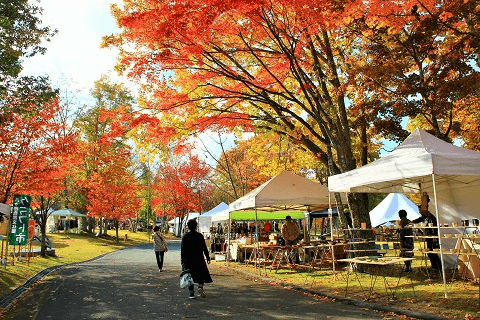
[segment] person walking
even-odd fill
[[[204,284],[213,282],[210,275],[205,259],[206,258],[207,263],[210,264],[210,256],[203,235],[196,231],[197,225],[197,221],[193,219],[187,222],[188,232],[182,237],[181,246],[181,258],[182,270],[189,270],[194,282],[198,284],[198,292],[202,298],[206,297],[204,290]],[[189,299],[195,299],[194,283],[189,288]]]
[[[163,272],[164,255],[168,250],[167,244],[164,235],[160,232],[160,228],[159,226],[155,226],[153,230],[154,232],[152,236],[152,237],[154,244],[154,249],[158,267],[159,268],[159,272]]]
[[[414,257],[413,251],[414,247],[413,234],[412,228],[406,226],[411,222],[407,217],[407,211],[402,209],[398,211],[398,215],[400,219],[399,222],[399,236],[400,250],[399,257],[410,258]],[[411,261],[405,261],[405,267],[404,272],[411,272],[412,270],[411,265]]]

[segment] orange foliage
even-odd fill
[[[66,124],[58,121],[55,117],[60,109],[58,100],[54,99],[36,110],[32,105],[26,114],[12,114],[8,121],[1,122],[0,135],[0,202],[6,202],[11,200],[14,194],[19,193],[49,198],[60,193],[64,188],[64,181],[68,169],[76,162],[76,145],[74,141],[75,135],[70,133],[66,133]],[[9,101],[10,104],[15,104],[15,101]],[[33,208],[36,203],[32,203]]]
[[[158,172],[153,186],[154,192],[154,196],[152,200],[152,205],[157,208],[166,216],[175,217],[183,217],[190,212],[199,212],[201,208],[206,209],[202,205],[206,200],[211,191],[206,183],[210,170],[206,164],[194,155],[190,155],[178,163],[164,163],[160,168]],[[197,193],[194,192],[194,188],[197,188]]]
[[[109,220],[113,219],[118,222],[124,219],[135,218],[137,212],[141,206],[138,196],[139,187],[138,182],[133,173],[129,171],[129,161],[130,153],[123,149],[119,149],[113,150],[108,143],[98,143],[99,148],[94,148],[86,153],[91,152],[95,153],[96,160],[94,166],[96,169],[82,184],[88,191],[87,195],[88,203],[87,207],[88,211],[88,216],[99,218],[104,217]],[[83,146],[88,148],[88,145]]]

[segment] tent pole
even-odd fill
[[[334,250],[335,248],[333,242],[334,239],[333,234],[333,211],[331,205],[331,194],[330,192],[328,193],[329,199],[329,204],[328,215],[330,219],[330,225],[331,237],[332,245],[331,243],[332,259],[332,263],[333,273],[335,277],[336,266],[335,265],[335,254]]]
[[[255,225],[257,248],[257,263],[259,274],[260,272],[260,259],[259,242],[258,218],[257,207],[255,207]]]
[[[231,240],[230,242],[231,232],[231,215],[229,210],[228,227],[227,244],[227,265],[229,268],[230,264],[230,254],[231,254],[230,250],[230,246]]]
[[[435,175],[436,174],[432,173],[432,180],[434,195],[435,207],[435,211],[437,222],[437,231],[439,243],[439,247],[441,259],[442,267],[442,272],[444,291],[444,297],[447,298],[446,278],[445,277],[445,265],[441,239],[440,226],[439,214],[437,198],[436,187],[435,179]]]
[[[7,229],[6,239],[5,256],[5,262],[4,267],[5,271],[7,269],[8,257],[8,252],[9,242],[11,230],[12,225],[11,224],[12,222],[13,212],[10,212]],[[12,205],[11,210],[13,210],[13,206]],[[14,257],[13,255],[13,259],[14,261]]]

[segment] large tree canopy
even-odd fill
[[[372,58],[369,51],[378,40],[369,36],[368,31],[381,35],[401,35],[404,31],[420,28],[422,24],[416,22],[439,14],[443,10],[442,2],[397,1],[393,2],[377,1],[270,1],[150,1],[126,0],[123,9],[113,6],[113,12],[122,30],[121,34],[105,38],[105,45],[116,45],[121,51],[119,70],[128,72],[130,76],[145,84],[143,94],[148,115],[143,114],[138,122],[148,123],[151,135],[157,137],[186,137],[193,132],[223,128],[252,128],[274,131],[287,136],[290,140],[308,150],[324,164],[331,174],[350,170],[369,161],[370,140],[375,132],[373,124],[398,129],[402,115],[414,113],[398,112],[390,101],[408,99],[417,93],[413,90],[397,90],[396,74],[378,75],[398,96],[389,96],[369,78],[373,76],[366,67]],[[349,203],[357,221],[368,221],[367,201],[363,195],[351,195]],[[444,27],[442,33],[426,33],[422,41],[455,33],[452,28]],[[395,39],[383,37],[381,44],[390,51],[399,46]],[[408,67],[416,65],[410,59],[401,68],[408,75]],[[405,85],[416,86],[418,82],[411,81]],[[390,70],[376,68],[382,73]],[[431,50],[429,60],[435,58]]]

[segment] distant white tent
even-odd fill
[[[82,229],[84,225],[85,221],[86,215],[80,213],[71,209],[66,208],[51,212],[48,217],[46,227],[48,232],[52,233],[58,231],[74,233],[79,233]]]
[[[180,218],[176,217],[168,221],[167,223],[169,227],[170,232],[173,232],[176,236],[180,236],[184,233],[182,229],[186,226],[186,222],[189,220],[197,218],[201,215],[200,214],[196,212],[191,212],[183,219],[182,224],[182,226],[179,226],[180,222]]]
[[[86,215],[82,214],[71,209],[62,209],[54,211],[49,215],[64,217],[86,217]]]
[[[229,205],[224,202],[222,202],[215,207],[209,211],[202,214],[198,217],[198,231],[201,233],[209,233],[211,224],[212,222],[212,216],[219,212],[224,210],[228,210],[228,206]]]
[[[407,210],[407,218],[411,220],[418,218],[420,216],[417,205],[410,200],[404,195],[399,193],[391,193],[372,210],[369,212],[372,226],[377,227],[391,221],[399,219],[398,215],[398,211],[402,209]]]

